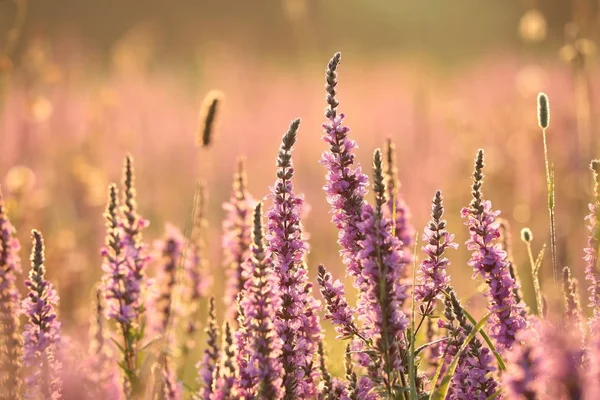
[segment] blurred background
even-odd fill
[[[92,286],[101,276],[99,249],[103,242],[103,215],[108,183],[119,180],[122,161],[128,151],[135,157],[140,210],[152,223],[145,236],[149,243],[160,237],[167,221],[183,228],[189,217],[195,180],[206,179],[210,192],[208,240],[215,295],[222,293],[223,270],[220,244],[222,204],[229,197],[236,156],[247,156],[251,193],[262,199],[275,178],[274,163],[280,137],[292,118],[303,119],[295,153],[297,190],[304,192],[311,209],[305,224],[311,239],[310,270],[314,278],[317,263],[325,263],[339,279],[344,277],[322,188],[325,170],[317,163],[325,145],[320,139],[323,120],[325,66],[335,50],[343,53],[338,85],[340,106],[359,145],[358,159],[369,173],[373,149],[382,146],[387,136],[396,140],[402,192],[412,211],[414,227],[421,233],[428,219],[430,201],[436,189],[444,190],[450,231],[463,243],[467,235],[459,210],[470,202],[470,177],[475,150],[485,148],[487,158],[485,195],[510,223],[514,237],[513,252],[529,304],[534,305],[527,252],[518,235],[523,226],[533,228],[535,253],[549,240],[542,138],[536,119],[536,97],[539,90],[549,94],[552,120],[548,133],[550,159],[556,170],[557,222],[560,266],[569,265],[583,284],[584,217],[591,194],[590,160],[599,154],[597,97],[600,93],[600,76],[596,59],[600,25],[599,4],[594,0],[514,0],[510,1],[448,0],[411,1],[405,0],[194,0],[160,1],[0,0],[0,182],[23,248],[24,265],[31,246],[28,231],[39,227],[46,237],[49,276],[61,294],[61,313],[66,329],[75,331],[87,325]],[[194,146],[202,98],[211,89],[221,90],[225,97],[213,145],[207,150]],[[469,280],[468,253],[463,246],[451,255],[451,277],[464,301],[481,304],[477,284]],[[543,268],[547,291],[552,291],[550,255],[546,256]]]

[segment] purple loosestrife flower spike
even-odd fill
[[[393,221],[394,231],[395,236],[401,240],[407,259],[411,259],[412,255],[410,249],[413,243],[414,237],[414,228],[411,223],[411,213],[409,208],[400,192],[401,186],[398,176],[398,172],[396,164],[396,155],[395,144],[389,137],[386,142],[386,150],[387,166],[385,175],[386,181],[386,185],[388,196],[387,206],[389,214]]]
[[[189,253],[183,263],[186,283],[182,289],[185,301],[187,318],[185,331],[186,339],[183,343],[182,347],[183,359],[187,358],[190,352],[196,345],[194,337],[199,328],[198,316],[200,305],[200,300],[205,297],[210,280],[208,273],[208,265],[205,252],[206,246],[204,239],[204,235],[208,224],[206,220],[206,188],[204,183],[198,182],[196,189],[192,233],[187,249]]]
[[[227,289],[225,299],[225,303],[228,309],[228,316],[233,320],[237,319],[235,302],[238,295],[244,287],[244,279],[242,275],[242,265],[249,256],[249,248],[251,243],[252,217],[252,211],[256,202],[247,189],[247,176],[244,158],[238,159],[237,171],[234,176],[233,191],[229,201],[222,206],[226,212],[226,217],[223,223],[223,237],[222,244],[224,251],[224,263],[227,273]]]
[[[450,279],[446,272],[447,267],[450,265],[450,261],[444,256],[445,251],[449,248],[457,249],[458,244],[454,242],[454,235],[450,234],[446,229],[446,220],[442,219],[444,212],[443,198],[441,192],[437,191],[432,201],[431,216],[428,226],[424,229],[423,240],[426,244],[422,249],[427,257],[421,262],[417,276],[418,285],[415,289],[415,299],[423,303],[427,303],[425,308],[427,312],[432,311],[435,305],[435,301],[448,286]]]
[[[223,327],[223,337],[221,357],[221,365],[219,369],[219,374],[213,378],[213,391],[211,395],[211,400],[226,400],[232,398],[232,393],[235,383],[236,376],[235,359],[235,349],[230,324],[226,321]]]
[[[60,343],[60,323],[57,318],[55,309],[58,303],[58,296],[52,284],[45,279],[44,252],[44,245],[41,233],[34,229],[32,233],[33,241],[33,247],[31,255],[31,270],[25,284],[29,293],[22,303],[23,312],[28,317],[28,322],[25,326],[24,339],[23,366],[27,374],[25,381],[25,399],[57,399],[61,397],[62,388],[61,371],[61,364],[56,358]]]
[[[216,323],[215,306],[214,297],[210,297],[208,325],[205,330],[207,334],[207,346],[204,352],[203,359],[199,362],[197,366],[199,377],[199,381],[201,385],[200,395],[199,399],[210,399],[213,387],[213,378],[215,369],[218,367],[219,357],[219,352],[218,335]]]
[[[282,350],[283,342],[276,329],[276,312],[282,308],[282,302],[278,292],[277,278],[274,273],[271,260],[266,253],[262,223],[262,202],[255,206],[254,217],[253,244],[251,246],[251,256],[244,264],[244,269],[246,280],[242,294],[239,298],[240,308],[244,312],[239,315],[240,331],[243,335],[238,335],[238,351],[242,348],[243,356],[238,356],[239,380],[239,397],[251,399],[280,399],[284,396],[283,379],[284,373],[282,365]]]
[[[491,396],[496,392],[498,385],[491,374],[495,369],[493,366],[494,358],[489,348],[485,347],[477,337],[470,342],[467,350],[462,356],[453,378],[452,393],[449,397],[453,400],[473,399],[480,400],[485,400]],[[474,328],[467,319],[464,313],[463,308],[455,294],[454,291],[450,291],[450,300],[452,311],[458,324],[456,334],[452,335],[457,340],[453,345],[453,357],[462,343]]]
[[[581,344],[580,332],[576,329],[562,329],[544,321],[538,330],[540,338],[535,357],[537,361],[539,370],[538,378],[536,382],[537,391],[540,399],[583,399],[583,385],[585,381],[585,376],[582,361],[584,354]]]
[[[403,255],[401,241],[396,237],[391,235],[391,220],[383,215],[382,209],[386,202],[385,189],[382,167],[381,151],[376,150],[374,154],[374,180],[375,208],[367,204],[363,206],[362,221],[358,225],[365,238],[359,242],[361,249],[359,255],[362,266],[362,277],[366,283],[365,302],[359,303],[359,314],[363,322],[367,338],[373,338],[374,345],[382,360],[382,366],[384,373],[383,379],[388,393],[395,384],[395,372],[402,369],[401,347],[403,342],[404,334],[408,324],[408,319],[402,310],[407,297],[407,285],[405,280],[406,270],[406,260]]]
[[[105,322],[105,312],[103,300],[104,296],[102,290],[99,286],[96,290],[96,297],[95,302],[96,308],[96,312],[92,317],[90,325],[89,368],[89,379],[94,391],[94,395],[98,398],[110,396],[115,399],[123,399],[123,394],[122,389],[117,372],[114,367],[114,356],[110,345],[110,341]]]
[[[502,375],[503,389],[506,394],[508,399],[525,400],[535,400],[539,398],[536,392],[536,382],[539,372],[536,357],[536,351],[531,340],[527,340],[522,343],[518,343],[506,354],[507,366],[506,372]],[[521,336],[520,332],[517,336]]]
[[[593,202],[589,204],[589,208],[590,212],[586,218],[587,224],[587,228],[589,232],[588,239],[588,247],[584,249],[585,253],[584,259],[586,263],[586,279],[590,281],[589,292],[590,292],[589,305],[592,309],[593,313],[589,324],[594,324],[595,321],[600,320],[600,271],[598,267],[598,253],[600,246],[600,160],[593,160],[590,165],[593,174],[594,182],[594,195]]]
[[[488,286],[489,309],[493,314],[490,319],[491,335],[496,341],[500,351],[510,348],[515,340],[515,333],[527,326],[522,306],[516,303],[514,292],[515,281],[510,275],[506,252],[496,240],[500,237],[498,217],[501,212],[492,210],[491,201],[483,200],[481,188],[483,183],[484,151],[479,149],[475,162],[474,178],[472,189],[472,200],[469,207],[462,208],[462,217],[466,219],[465,225],[469,227],[470,238],[466,243],[467,247],[472,253],[469,264],[475,271],[474,277],[480,273]]]
[[[296,139],[300,122],[297,118],[290,125],[288,130],[283,136],[277,159],[277,177],[274,187],[271,188],[273,204],[267,213],[267,235],[268,250],[272,257],[283,306],[277,313],[276,326],[278,334],[283,340],[282,362],[284,370],[285,399],[310,398],[315,396],[318,371],[314,362],[321,334],[318,312],[319,304],[312,296],[312,285],[308,279],[308,272],[303,260],[308,250],[307,244],[303,237],[301,218],[303,198],[294,192],[292,180],[294,173],[292,158],[292,152]]]
[[[131,275],[131,284],[127,289],[129,295],[133,301],[130,305],[136,325],[140,325],[144,314],[143,294],[146,284],[146,272],[147,266],[151,258],[148,253],[148,247],[142,240],[142,230],[148,226],[149,222],[141,217],[137,210],[137,195],[135,187],[135,178],[133,166],[133,158],[129,154],[125,160],[123,171],[123,183],[124,191],[122,213],[124,218],[119,220],[122,228],[122,232],[123,249],[125,260],[125,264],[129,270],[128,274]]]
[[[163,390],[164,400],[181,400],[181,389],[179,383],[177,382],[177,378],[168,358],[169,357],[164,357],[162,370]]]
[[[350,345],[346,346],[344,366],[345,366],[345,375],[347,383],[345,392],[344,393],[344,399],[353,400],[358,400],[358,395],[359,391],[358,386],[358,379],[356,374],[353,369],[353,366],[351,354]]]
[[[10,400],[18,398],[21,388],[21,378],[20,374],[22,353],[22,342],[19,332],[19,317],[21,297],[16,285],[16,279],[22,274],[21,261],[18,254],[20,247],[19,241],[15,236],[15,230],[8,218],[3,199],[2,193],[0,190],[0,400]]]
[[[597,321],[590,327],[591,333],[589,336],[589,345],[587,349],[588,353],[587,358],[588,360],[587,373],[585,377],[586,380],[584,400],[592,400],[600,398],[600,322]]]
[[[173,225],[167,224],[165,228],[165,236],[163,240],[156,243],[156,247],[160,255],[156,281],[158,285],[158,291],[153,306],[153,313],[149,315],[151,332],[155,335],[162,335],[166,333],[173,317],[172,308],[173,293],[176,282],[176,276],[177,268],[181,260],[184,243],[185,239],[181,232]]]
[[[119,213],[118,194],[116,186],[112,183],[109,187],[109,200],[104,214],[106,230],[105,246],[100,250],[104,259],[102,267],[103,271],[102,284],[107,306],[106,313],[107,318],[115,320],[118,325],[122,337],[123,359],[123,365],[127,370],[126,379],[124,383],[124,390],[127,396],[137,389],[137,362],[138,342],[137,333],[140,328],[138,321],[138,313],[140,301],[140,284],[127,256],[126,249],[127,243],[124,239],[124,233],[121,214]]]
[[[332,220],[340,231],[338,242],[340,244],[343,261],[347,266],[349,274],[354,277],[354,285],[359,291],[359,297],[365,290],[364,284],[361,274],[361,266],[358,259],[359,241],[364,238],[358,226],[361,219],[362,208],[365,203],[365,195],[367,191],[368,178],[361,170],[360,165],[354,165],[354,150],[357,146],[355,142],[347,137],[350,128],[343,126],[344,114],[337,115],[338,102],[336,98],[337,75],[336,71],[341,57],[341,53],[336,53],[329,63],[326,72],[326,87],[328,108],[324,111],[328,121],[323,125],[324,131],[323,139],[328,145],[330,149],[322,154],[321,162],[327,170],[326,181],[324,188],[328,202],[331,206],[333,215]]]
[[[354,322],[353,311],[348,304],[346,300],[343,284],[338,280],[333,281],[332,275],[327,271],[323,265],[319,265],[317,280],[320,286],[320,289],[326,304],[326,309],[325,318],[332,321],[335,329],[338,334],[337,339],[345,339],[360,335],[358,328]]]
[[[583,318],[578,289],[578,281],[571,274],[570,267],[565,266],[563,270],[563,294],[565,302],[565,316],[570,325],[577,327],[583,338],[585,335],[585,330],[583,324]]]
[[[320,370],[321,378],[321,384],[319,388],[318,399],[323,400],[334,400],[334,391],[332,378],[327,368],[326,363],[326,358],[323,346],[323,342],[321,340],[318,345],[319,366]]]

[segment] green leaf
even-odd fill
[[[534,264],[534,275],[537,277],[542,264],[543,259],[546,247],[546,246],[545,242],[540,251],[541,252],[539,252]]]
[[[490,317],[493,314],[489,313],[480,321],[479,321],[472,331],[469,334],[459,349],[453,360],[440,385],[440,387],[433,392],[431,398],[433,400],[442,400],[446,399],[450,386],[451,380],[454,375],[456,369],[461,356],[465,351],[470,342],[474,339],[477,334]]]
[[[493,394],[486,399],[487,400],[492,400],[497,398],[502,394],[502,390],[499,390]]]
[[[125,352],[125,349],[113,338],[110,338],[110,339],[124,355]]]
[[[426,343],[420,346],[415,350],[414,355],[414,356],[418,356],[417,355],[428,347],[435,344],[448,340],[448,337],[445,337],[440,339]]]

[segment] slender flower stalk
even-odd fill
[[[545,93],[539,93],[537,98],[538,120],[538,124],[542,130],[544,151],[545,169],[547,181],[548,197],[548,206],[550,225],[551,250],[554,282],[556,283],[558,279],[557,254],[556,237],[555,206],[554,179],[554,169],[550,167],[548,153],[546,131],[549,125],[550,119],[549,99]]]
[[[208,325],[205,330],[207,334],[207,346],[204,352],[203,358],[197,365],[199,380],[201,387],[199,399],[210,399],[213,388],[213,380],[215,373],[215,371],[218,367],[220,351],[218,340],[218,333],[216,323],[215,304],[214,297],[211,297],[209,305],[209,314]]]
[[[433,310],[434,303],[436,298],[440,298],[441,294],[448,286],[450,279],[446,272],[447,267],[450,265],[450,261],[443,255],[448,248],[454,249],[458,248],[458,244],[454,242],[454,235],[450,234],[446,229],[446,220],[442,219],[444,211],[443,198],[440,191],[436,191],[432,201],[431,218],[428,225],[425,229],[423,235],[423,240],[426,244],[422,249],[427,257],[421,262],[417,276],[418,285],[415,289],[415,300],[427,304],[425,310]]]
[[[407,290],[408,286],[405,280],[407,262],[403,255],[401,241],[396,237],[391,235],[391,220],[383,215],[383,207],[386,203],[385,187],[383,177],[381,152],[377,149],[374,154],[374,180],[375,208],[367,204],[363,206],[362,221],[358,225],[365,238],[359,242],[361,249],[359,256],[362,267],[362,274],[366,289],[364,296],[367,302],[359,304],[359,313],[367,338],[373,338],[373,343],[382,360],[383,381],[389,396],[397,380],[397,372],[403,372],[402,353],[401,349],[403,345],[405,332],[408,325],[408,319],[402,310],[404,303],[408,297]]]
[[[222,225],[223,231],[222,245],[224,250],[224,265],[227,272],[227,286],[225,300],[227,308],[227,316],[233,320],[237,319],[235,303],[238,295],[244,287],[244,279],[242,275],[242,264],[248,259],[251,241],[252,221],[252,212],[255,202],[247,187],[247,176],[244,158],[239,158],[237,165],[237,170],[233,182],[233,191],[229,201],[222,206],[226,212],[226,217]]]
[[[585,253],[584,259],[586,263],[586,279],[590,281],[589,292],[590,292],[589,301],[589,305],[592,309],[593,314],[590,320],[592,326],[596,321],[600,320],[600,271],[598,265],[598,253],[600,246],[600,160],[593,160],[590,166],[593,174],[594,182],[593,201],[589,205],[589,213],[586,218],[588,233],[588,247],[584,249]]]
[[[59,298],[52,284],[45,278],[44,253],[44,244],[42,235],[38,230],[32,230],[33,246],[31,257],[31,270],[25,284],[29,293],[22,303],[23,312],[28,317],[28,322],[25,326],[24,339],[23,366],[27,374],[25,380],[25,399],[53,399],[61,397],[62,387],[61,371],[62,366],[57,357],[61,340],[60,331],[60,324],[55,311]]]
[[[244,269],[246,280],[242,294],[239,298],[240,308],[244,313],[239,313],[240,335],[237,335],[238,351],[242,350],[238,360],[239,377],[238,388],[238,398],[257,399],[282,399],[286,391],[283,385],[282,349],[283,341],[276,329],[277,311],[281,309],[283,304],[278,292],[278,284],[271,261],[266,252],[264,240],[262,221],[262,203],[258,203],[255,208],[254,217],[253,243],[251,247],[251,256],[244,264]]]
[[[20,245],[18,240],[15,236],[15,230],[8,218],[2,194],[0,190],[0,400],[10,400],[18,398],[21,388],[21,377],[20,373],[21,365],[22,342],[19,332],[19,318],[21,297],[16,284],[16,280],[22,274],[21,261],[19,255]]]
[[[218,375],[213,377],[213,389],[210,400],[226,400],[232,398],[233,394],[233,390],[235,383],[236,376],[235,359],[235,350],[231,328],[229,322],[225,322],[223,329],[223,337],[221,357],[220,366]]]
[[[206,254],[206,245],[204,239],[205,232],[208,224],[206,220],[206,189],[204,184],[199,182],[196,188],[192,231],[190,240],[183,256],[185,259],[183,264],[186,283],[182,286],[183,296],[183,300],[186,310],[185,339],[182,346],[182,359],[186,360],[192,350],[195,346],[195,335],[199,328],[198,316],[200,307],[200,302],[206,295],[207,290],[210,283],[210,278],[208,274],[208,264]]]
[[[510,348],[515,340],[515,335],[518,330],[525,328],[527,324],[523,314],[522,306],[516,303],[514,292],[515,281],[510,275],[509,266],[506,260],[507,254],[496,240],[500,237],[498,218],[500,212],[492,210],[491,201],[482,199],[482,193],[484,158],[483,150],[479,150],[475,162],[474,179],[472,189],[473,198],[469,206],[462,209],[462,217],[466,219],[465,225],[469,227],[470,238],[466,243],[468,248],[472,253],[469,264],[475,271],[474,276],[481,275],[488,286],[489,309],[493,314],[490,319],[491,335],[496,340],[500,350]]]
[[[389,213],[388,216],[392,219],[394,234],[397,238],[401,240],[407,259],[410,259],[409,255],[413,255],[410,249],[414,240],[414,228],[411,223],[411,212],[400,191],[401,187],[396,164],[396,147],[394,142],[389,137],[386,142],[386,156],[387,162],[385,174],[385,181],[388,194],[387,209]]]
[[[304,201],[302,197],[295,194],[292,181],[294,170],[292,159],[292,151],[295,144],[300,121],[296,119],[290,125],[289,129],[283,136],[277,159],[277,177],[274,187],[271,188],[273,204],[267,213],[266,237],[269,251],[273,259],[274,269],[278,279],[278,285],[283,305],[277,314],[276,327],[279,336],[283,339],[282,360],[284,376],[285,399],[310,398],[316,394],[316,380],[318,373],[314,361],[321,335],[321,330],[318,315],[319,303],[311,296],[312,286],[308,279],[308,272],[303,260],[308,250],[307,244],[303,236],[302,225],[300,218]]]
[[[533,234],[529,228],[523,228],[521,231],[521,239],[525,244],[527,248],[528,257],[529,259],[536,301],[536,311],[538,316],[542,316],[545,315],[544,305],[544,301],[539,278],[539,269],[536,265],[536,261],[533,256],[532,247]]]

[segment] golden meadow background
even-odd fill
[[[549,94],[552,118],[548,133],[550,157],[556,168],[557,226],[560,264],[570,266],[583,283],[584,216],[592,182],[587,167],[591,158],[600,156],[598,133],[598,101],[600,78],[596,59],[599,23],[598,2],[590,0],[498,1],[462,0],[386,0],[192,0],[162,1],[0,0],[0,181],[23,246],[22,258],[27,271],[30,228],[40,228],[46,237],[48,274],[60,291],[60,316],[67,331],[85,341],[92,287],[101,275],[99,249],[103,242],[103,213],[108,183],[119,180],[122,160],[128,151],[135,157],[140,210],[152,222],[144,237],[150,243],[160,237],[166,221],[183,228],[189,216],[195,180],[206,179],[210,191],[208,244],[216,298],[224,291],[220,239],[223,202],[229,197],[236,156],[247,156],[251,192],[261,199],[275,178],[274,163],[280,137],[293,117],[303,118],[295,156],[297,189],[305,194],[311,209],[305,221],[311,244],[310,267],[312,276],[321,261],[340,278],[344,276],[323,191],[324,170],[317,162],[326,145],[320,140],[324,105],[324,69],[334,51],[343,52],[338,96],[354,138],[359,142],[358,159],[368,171],[372,152],[389,136],[396,140],[403,194],[411,208],[416,229],[422,231],[428,217],[430,199],[437,188],[444,192],[450,229],[462,244],[467,235],[458,211],[470,201],[469,186],[472,161],[477,148],[485,148],[487,156],[485,195],[512,225],[515,258],[528,301],[533,299],[526,250],[519,238],[521,227],[533,228],[535,252],[549,239],[541,133],[536,124],[535,98],[539,90]],[[205,94],[212,89],[224,91],[225,99],[213,145],[208,151],[194,146],[198,112]],[[451,253],[451,276],[461,296],[474,307],[482,305],[477,282],[471,282],[466,249]],[[549,254],[543,267],[545,279],[551,276]],[[330,352],[340,343],[329,341]],[[546,294],[554,291],[547,279]]]

